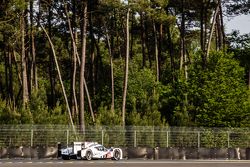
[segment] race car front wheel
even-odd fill
[[[92,155],[93,157],[92,151],[88,150],[86,153],[86,159],[88,160],[92,160]]]
[[[114,160],[120,160],[121,156],[121,154],[120,150],[116,150],[118,149],[114,150],[113,159]]]

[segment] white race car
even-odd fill
[[[118,148],[112,148],[114,147],[109,148],[105,148],[103,145],[99,144],[96,142],[74,142],[73,145],[73,147],[68,147],[64,149],[61,150],[62,159],[72,159],[70,158],[79,159],[85,159],[89,160],[96,159],[107,159],[118,160],[122,159],[123,155],[122,149]]]
[[[122,149],[118,148],[105,148],[103,145],[99,144],[93,144],[88,147],[81,150],[81,158],[84,159],[90,160],[95,159],[109,159],[118,160],[122,159]]]

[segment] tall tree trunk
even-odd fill
[[[215,23],[216,27],[215,25],[216,33],[216,49],[217,51],[222,49],[223,41],[222,43],[223,38],[222,33],[220,15],[221,4],[219,3],[221,3],[220,0],[217,1],[219,2],[217,2],[219,6],[218,13],[216,17]]]
[[[181,66],[184,66],[184,73],[185,81],[186,83],[188,78],[187,69],[187,56],[186,52],[185,37],[186,32],[185,25],[185,21],[186,17],[185,12],[186,14],[184,7],[185,9],[185,0],[182,0],[181,9],[182,14],[181,27],[181,50],[180,48],[181,56],[180,70],[182,73],[182,69],[183,67]],[[187,106],[188,102],[187,93],[185,93],[184,96],[184,103],[183,108],[184,106],[182,115],[185,116],[187,115]]]
[[[20,87],[17,95],[15,99],[15,103],[14,101],[15,104],[19,104],[19,100],[23,101],[22,100],[21,96],[23,84],[22,81],[23,83],[22,78],[22,69],[19,68],[23,68],[18,64],[19,62],[17,60],[16,52],[13,47],[13,55],[15,66],[16,75],[18,76],[18,79]]]
[[[180,71],[182,71],[183,66],[184,52],[183,53],[184,49],[184,34],[183,34],[185,30],[184,31],[185,22],[184,18],[185,16],[183,8],[184,8],[183,3],[184,3],[183,1],[185,0],[182,0],[181,12],[182,14],[181,13],[182,17],[180,18],[182,18],[181,22],[180,33]]]
[[[21,16],[20,24],[21,30],[21,51],[22,49],[21,58],[22,74],[22,95],[23,105],[26,106],[28,102],[29,98],[28,86],[27,69],[27,61],[25,49],[25,18],[24,11]]]
[[[170,57],[170,63],[172,71],[171,73],[172,75],[172,79],[173,83],[174,83],[176,79],[175,78],[175,70],[174,55],[174,51],[172,39],[170,30],[170,26],[168,26],[167,29],[167,39],[169,47],[167,48],[170,50],[168,50]]]
[[[186,80],[187,78],[187,59],[186,55],[185,40],[185,17],[184,2],[186,0],[182,0],[181,10],[182,14],[181,27],[181,40],[180,38],[181,42],[180,57],[180,69],[182,72],[183,65],[184,67],[184,75]]]
[[[6,46],[8,45],[4,43],[3,46],[4,44],[4,54],[3,52],[4,56],[4,60],[5,74],[5,82],[6,88],[5,86],[4,92],[10,91],[9,90],[9,74],[8,76],[9,72],[9,60],[8,62],[9,58],[8,60],[9,53],[8,55],[9,49],[10,48]],[[6,97],[6,93],[5,93],[2,95],[4,100]],[[4,34],[4,38],[5,40],[5,36]]]
[[[221,34],[220,25],[220,21],[218,16],[217,14],[215,26],[215,31],[216,37],[215,35],[216,41],[216,50],[219,51],[220,50],[222,45],[221,44],[222,39]]]
[[[8,92],[8,97],[11,102],[13,102],[14,98],[13,91],[13,78],[12,63],[12,56],[13,52],[9,51],[9,58],[8,56],[9,60],[8,65],[9,65],[9,69],[8,73],[9,71],[8,77],[9,75],[9,79]]]
[[[201,3],[200,16],[200,44],[202,53],[204,53],[204,5],[203,0],[199,3]],[[205,59],[203,57],[205,56],[203,56],[202,59]]]
[[[219,1],[220,5],[219,3],[220,7],[219,5],[220,10],[219,8],[220,14],[220,22],[221,26],[220,29],[221,27],[222,39],[222,44],[223,50],[227,49],[225,48],[226,38],[224,27],[223,14],[221,2],[221,0]]]
[[[73,14],[72,19],[72,27],[70,31],[72,40],[73,47],[72,62],[72,67],[73,69],[71,83],[71,110],[73,118],[78,116],[79,112],[77,99],[76,92],[76,81],[77,63],[78,52],[77,47],[78,40],[77,29],[77,23],[76,0],[73,0],[72,5],[73,3],[73,9],[72,9]],[[69,14],[68,16],[69,22],[70,24]],[[69,27],[71,27],[70,25]]]
[[[13,56],[15,64],[16,74],[18,77],[19,84],[22,86],[23,85],[22,80],[22,76],[20,75],[22,75],[20,71],[21,71],[19,68],[18,62],[17,61],[16,52],[13,48]]]
[[[163,38],[163,25],[164,24],[160,23],[159,30],[159,45],[158,43],[159,47],[159,51],[158,55],[159,67],[158,66],[159,70],[159,80],[161,80],[162,71],[163,59],[162,52]]]
[[[127,11],[126,24],[126,50],[125,67],[124,79],[123,88],[123,95],[122,112],[122,124],[124,128],[125,126],[125,120],[126,104],[127,89],[128,79],[128,70],[129,66],[128,68],[129,62],[129,47],[130,43],[129,32],[129,20],[130,10],[129,7]]]
[[[204,67],[205,69],[207,59],[206,55],[207,47],[208,38],[208,34],[210,19],[208,13],[209,13],[210,3],[212,1],[208,0],[205,0],[204,9],[204,44],[203,42],[204,46],[204,58],[205,62]]]
[[[146,48],[147,52],[147,59],[149,63],[149,68],[152,68],[152,60],[155,58],[152,58],[152,55],[155,53],[152,53],[151,48],[151,41],[149,41],[151,37],[150,36],[148,33],[145,33],[145,42],[146,46],[147,50]],[[146,25],[145,26],[145,32],[147,32],[151,31],[149,27]]]
[[[143,69],[146,65],[146,50],[145,35],[146,37],[145,32],[144,18],[144,14],[142,12],[140,15],[140,19],[141,33],[141,38],[142,52],[142,60],[143,58],[142,64]]]
[[[200,26],[201,24],[200,31],[200,43],[202,54],[201,53],[202,59],[202,63],[203,63],[202,67],[205,68],[206,64],[206,58],[205,49],[207,33],[206,28],[207,30],[207,7],[208,9],[207,5],[208,5],[206,1],[203,0],[199,3],[201,3],[200,20]]]
[[[105,24],[105,29],[107,42],[110,58],[110,67],[111,83],[111,112],[114,112],[114,102],[115,98],[114,93],[114,81],[113,66],[113,55],[111,46],[110,41],[110,39],[106,25]]]
[[[33,5],[34,0],[30,0],[30,32],[31,40],[30,45],[32,58],[31,65],[31,76],[32,88],[33,86],[36,91],[38,88],[37,73],[36,62],[36,55],[35,44],[34,29],[33,12],[33,7],[34,3]]]
[[[85,123],[84,106],[84,82],[85,82],[84,78],[85,68],[86,50],[86,43],[87,33],[86,35],[87,27],[87,3],[85,0],[83,3],[83,13],[82,22],[83,20],[82,29],[82,39],[81,43],[82,47],[81,57],[80,74],[80,106],[79,117],[79,121],[80,131],[83,132],[85,131]]]
[[[155,61],[156,69],[156,80],[158,83],[159,79],[159,62],[158,55],[159,57],[158,52],[158,42],[157,35],[156,24],[154,20],[153,19],[153,24],[154,38],[154,43],[155,47],[154,45],[155,53],[155,59],[156,63]]]
[[[90,11],[89,24],[89,30],[91,39],[90,48],[91,61],[90,70],[91,81],[92,95],[93,98],[91,99],[95,98],[96,93],[96,74],[97,76],[96,71],[97,67],[95,63],[98,61],[96,61],[95,48],[95,42],[96,44],[93,28],[92,14]],[[95,99],[93,101],[95,102]],[[94,102],[94,107],[95,105],[95,104]],[[90,10],[92,10],[91,8]]]
[[[221,0],[218,0],[219,9],[218,14],[216,20],[217,29],[218,35],[218,50],[225,49],[225,35],[224,31],[223,18],[221,3]]]
[[[211,27],[208,41],[207,46],[206,57],[208,58],[210,50],[212,39],[214,31],[214,27],[215,27],[216,20],[219,10],[219,5],[218,3],[214,13]]]
[[[4,56],[5,64],[4,62],[5,66],[4,64],[5,70],[5,85],[6,85],[5,89],[7,96],[6,98],[4,94],[2,94],[3,99],[7,98],[8,103],[13,101],[13,80],[12,63],[12,53],[10,47],[6,45],[4,45]]]
[[[55,63],[53,59],[53,54],[51,50],[49,52],[49,61],[50,59],[49,64],[50,62],[49,67],[50,84],[51,93],[50,96],[50,107],[54,108],[55,106]],[[48,14],[49,12],[48,19],[48,33],[50,38],[52,38],[52,24],[51,26],[52,22],[52,5],[51,3],[53,2],[50,2],[48,9]]]
[[[68,10],[67,11],[67,6],[65,2],[64,2],[66,17],[67,15],[67,21],[71,38],[73,51],[72,52],[72,64],[73,68],[72,70],[71,87],[71,92],[72,96],[71,101],[71,113],[73,117],[77,112],[78,114],[78,106],[76,94],[76,79],[77,59],[77,47],[75,39],[76,33],[75,31],[73,32],[71,23]],[[73,29],[76,30],[75,24],[74,23]]]
[[[131,36],[130,34],[130,58],[133,59],[133,50],[134,40],[134,36],[133,31],[130,32]],[[131,29],[132,31],[133,30],[134,24],[134,16],[132,12],[131,13],[130,17],[131,15]]]

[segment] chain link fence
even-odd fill
[[[79,130],[75,133],[71,127],[66,125],[0,125],[0,147],[7,147],[26,146],[30,147],[43,146],[56,146],[58,142],[65,146],[70,144],[75,141],[95,141],[106,146],[127,147],[164,147],[201,148],[246,148],[250,147],[250,128],[200,128],[180,127],[176,127],[130,126],[125,127],[119,126],[96,126],[86,127],[85,131],[80,133]]]

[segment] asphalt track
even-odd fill
[[[157,160],[122,160],[120,161],[102,160],[85,161],[79,160],[64,161],[62,160],[32,160],[22,159],[24,160],[19,159],[11,160],[6,159],[4,160],[0,160],[0,167],[55,167],[249,167],[250,165],[250,161],[239,160],[187,160],[183,161],[181,160],[177,161],[163,160],[155,161]]]

